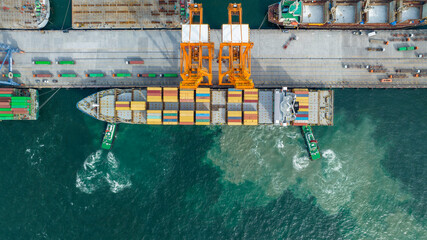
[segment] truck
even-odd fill
[[[115,77],[130,77],[133,75],[130,73],[116,73],[111,76]]]
[[[396,50],[399,51],[407,51],[416,50],[419,48],[416,46],[411,46],[407,47],[400,47]]]
[[[33,77],[41,77],[39,78],[44,77],[51,77],[54,75],[50,74],[33,74]]]
[[[75,61],[70,60],[68,61],[56,61],[56,64],[63,65],[74,65],[75,63]]]
[[[366,47],[367,51],[378,51],[382,52],[386,50],[385,49],[381,47],[376,47],[378,48],[372,47],[367,47],[367,49]]]
[[[85,75],[87,76],[85,77],[104,77],[104,74],[102,73],[90,73]]]
[[[130,60],[125,62],[127,63],[125,64],[144,64],[144,61],[142,60]]]
[[[157,74],[151,73],[147,74],[137,74],[138,77],[149,78],[156,78],[157,76]]]

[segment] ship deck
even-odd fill
[[[180,28],[180,25],[185,16],[181,17],[180,10],[180,2],[176,0],[147,0],[143,1],[125,0],[93,0],[89,1],[85,0],[73,0],[72,7],[72,27],[75,29],[105,29],[144,28]]]

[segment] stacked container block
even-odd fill
[[[210,111],[196,111],[196,125],[210,125]]]
[[[244,102],[247,103],[258,103],[258,89],[248,89],[244,90]]]
[[[146,110],[146,102],[142,101],[132,101],[131,104],[131,108],[129,109],[133,110],[137,110],[141,111]]]
[[[174,110],[164,110],[163,113],[163,124],[166,125],[177,125],[178,123],[178,111]]]
[[[162,102],[162,88],[158,87],[148,87],[147,90],[147,101],[150,102]]]
[[[118,111],[130,110],[130,102],[128,101],[116,101],[115,106],[115,110]]]
[[[158,125],[162,124],[162,111],[160,110],[147,110],[147,124],[156,125]]]
[[[185,110],[181,110],[180,113],[180,125],[194,125],[194,111]]]
[[[1,88],[0,91],[0,120],[12,120],[14,119],[14,115],[23,114],[29,114],[31,111],[31,99],[30,97],[20,96],[13,96],[13,89],[9,88]]]
[[[258,112],[256,111],[245,111],[244,114],[244,125],[258,125]]]
[[[244,125],[258,125],[258,110],[257,106],[258,102],[258,89],[248,89],[244,90],[244,112],[244,116],[243,121],[244,119]]]
[[[176,88],[163,88],[163,101],[166,102],[178,102],[178,89]]]
[[[182,89],[180,91],[180,102],[194,102],[194,90],[190,90]]]
[[[294,89],[294,91],[293,91],[296,95],[296,100],[299,104],[299,109],[296,114],[296,118],[293,124],[293,125],[298,126],[303,126],[308,125],[309,115],[308,116],[309,102],[309,93],[308,89]]]
[[[236,89],[228,89],[228,103],[241,103],[242,101],[242,90]]]
[[[228,111],[228,120],[227,118],[228,125],[241,125],[242,123],[242,112],[240,111]]]
[[[196,102],[204,102],[209,103],[210,101],[210,89],[208,88],[197,88],[196,91]]]

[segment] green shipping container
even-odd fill
[[[49,61],[33,61],[33,64],[40,65],[51,65],[51,62]]]
[[[178,77],[178,74],[164,74],[163,77],[169,77],[174,78]]]
[[[30,100],[31,98],[32,97],[20,96],[13,96],[12,99],[23,99]]]
[[[12,94],[0,94],[0,97],[12,97]]]
[[[73,65],[76,63],[73,61],[58,61],[57,64],[64,65]]]
[[[0,116],[0,120],[13,120],[14,119],[12,115],[12,117],[8,116]]]
[[[75,74],[60,74],[59,77],[77,77],[77,75]]]
[[[11,111],[11,108],[0,108],[0,111]]]
[[[13,114],[0,114],[0,117],[13,117]]]
[[[90,73],[92,74],[87,74],[87,77],[104,77],[104,74],[102,73]]]

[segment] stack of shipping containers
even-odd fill
[[[309,93],[308,89],[294,89],[293,91],[296,95],[296,101],[298,104],[298,109],[294,109],[296,110],[296,117],[294,122],[293,123],[294,126],[304,126],[308,124],[309,116],[308,117],[309,101]]]
[[[258,107],[257,109],[258,101],[258,89],[247,89],[245,90],[244,91],[244,101],[243,105],[244,115],[244,125],[258,125]]]
[[[115,106],[115,110],[118,111],[129,111],[130,109],[130,102],[128,101],[116,101]]]
[[[162,124],[162,112],[163,108],[162,95],[162,88],[158,87],[148,87],[147,90],[147,100],[148,104],[147,117],[147,124],[151,124],[156,125]]]
[[[166,125],[177,125],[178,123],[178,89],[176,88],[163,88],[163,100],[164,104],[163,119],[163,124]]]
[[[228,93],[227,112],[227,121],[228,125],[241,125],[242,123],[242,90],[236,89],[228,89]]]
[[[180,121],[179,121],[181,125],[193,125],[194,123],[194,111],[195,107],[194,100],[194,90],[182,89],[180,91],[180,106],[179,117]]]
[[[208,88],[197,88],[196,91],[196,125],[209,125],[210,123],[210,89]]]
[[[13,96],[13,89],[9,88],[2,88],[4,89],[0,89],[0,120],[13,120],[15,115],[26,114],[30,114],[31,112],[31,99],[30,97],[22,96]]]

